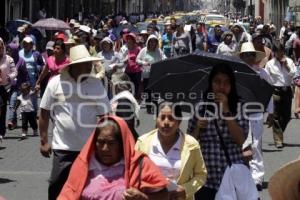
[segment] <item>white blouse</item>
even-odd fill
[[[164,176],[174,185],[179,177],[180,173],[181,165],[181,152],[180,147],[182,143],[183,137],[181,132],[180,135],[176,142],[172,147],[167,153],[165,153],[162,147],[158,138],[158,132],[152,143],[152,147],[149,154],[150,159],[160,168]],[[171,186],[172,184],[167,188],[170,190],[174,190],[174,187]],[[171,187],[173,188],[168,188]]]

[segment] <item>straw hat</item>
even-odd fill
[[[127,20],[123,20],[119,23],[122,25],[126,25],[129,24]]]
[[[91,32],[91,28],[85,25],[80,25],[79,30],[80,30],[86,33],[90,33]]]
[[[74,24],[74,28],[80,28],[80,23],[76,22]]]
[[[75,41],[76,43],[76,41],[80,41],[80,38],[76,35],[74,35],[73,38]]]
[[[271,178],[268,187],[269,193],[271,197],[272,200],[299,200],[300,198],[300,192],[299,188],[300,184],[300,159],[296,160],[288,163],[275,172]]]
[[[91,62],[96,61],[100,61],[101,59],[97,57],[92,57],[85,46],[83,45],[78,45],[71,48],[70,49],[70,63],[64,66],[64,67],[61,71],[61,72],[68,71],[69,67],[72,65],[80,63]]]
[[[68,39],[68,40],[64,42],[66,44],[64,45],[69,45],[76,44],[75,40],[71,38]]]
[[[169,20],[168,20],[163,24],[166,26],[171,25],[171,21]]]
[[[258,62],[262,60],[262,59],[266,57],[266,54],[265,53],[260,51],[256,51],[252,42],[247,42],[243,43],[241,47],[241,51],[238,54],[240,58],[241,56],[241,54],[245,53],[249,53],[253,52],[256,53],[256,62]]]

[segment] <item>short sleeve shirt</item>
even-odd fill
[[[34,112],[35,110],[33,104],[33,98],[32,100],[34,93],[35,92],[30,92],[30,94],[26,95],[25,96],[21,94],[21,95],[17,97],[17,100],[21,101],[20,102],[20,110],[21,114],[23,112]]]
[[[107,94],[100,80],[93,77],[89,77],[78,84],[69,74],[70,73],[66,72],[54,77],[49,82],[41,101],[40,107],[46,110],[49,110],[54,124],[53,132],[52,147],[53,149],[74,151],[80,151],[97,124],[97,116],[106,114],[106,113],[110,112],[110,106]]]

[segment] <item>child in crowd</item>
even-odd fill
[[[22,118],[22,132],[21,139],[25,139],[27,137],[28,127],[28,121],[33,131],[33,135],[36,136],[38,135],[37,128],[38,130],[37,122],[35,117],[36,115],[35,110],[33,104],[33,99],[32,99],[35,93],[35,92],[30,89],[31,88],[30,83],[26,82],[22,84],[20,89],[21,93],[17,98],[16,109],[20,106],[20,110]]]

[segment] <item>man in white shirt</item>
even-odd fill
[[[56,76],[50,80],[48,84],[40,104],[41,112],[39,122],[41,141],[41,145],[40,149],[41,153],[44,157],[49,157],[53,148],[53,166],[49,182],[48,195],[48,199],[56,199],[60,192],[68,176],[70,168],[80,151],[95,127],[97,122],[97,116],[101,116],[110,112],[110,104],[105,90],[100,80],[94,77],[90,76],[93,61],[99,61],[99,58],[91,57],[88,51],[84,45],[79,45],[70,49],[70,59],[71,63],[61,70],[61,74]],[[53,125],[53,131],[52,146],[48,142],[48,130],[50,115]]]
[[[290,22],[290,24],[286,34],[289,36],[289,37],[285,44],[286,54],[287,56],[291,57],[292,55],[292,53],[293,41],[297,38],[296,29],[294,22]]]
[[[271,80],[270,81],[274,88],[273,98],[274,102],[274,118],[273,133],[275,145],[278,149],[283,147],[283,134],[291,118],[291,108],[293,93],[291,87],[292,82],[294,77],[296,73],[296,68],[292,59],[288,58],[285,54],[285,50],[283,45],[279,43],[275,43],[273,47],[273,51],[275,55],[275,57],[269,61],[267,63],[265,67],[266,71],[270,76]]]
[[[283,43],[284,45],[284,33],[286,29],[288,26],[288,22],[289,21],[285,20],[283,21],[283,25],[280,30],[279,39],[282,45]]]

